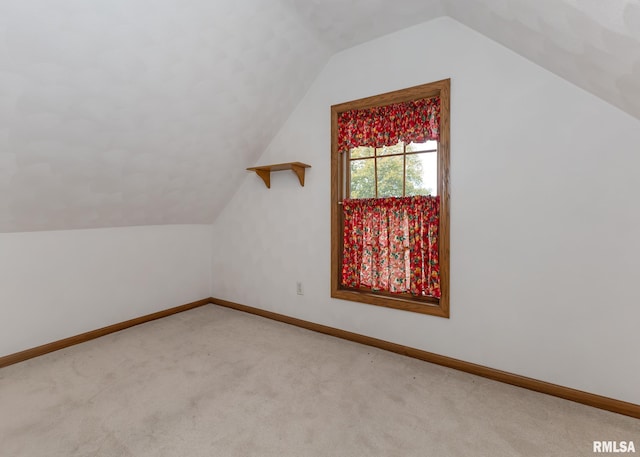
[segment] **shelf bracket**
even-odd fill
[[[258,176],[263,180],[267,188],[270,188],[270,171],[266,170],[256,169],[255,171]]]
[[[301,186],[304,187],[305,175],[305,167],[294,164],[292,164],[292,168],[293,172],[297,175]]]

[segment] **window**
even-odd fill
[[[445,317],[449,317],[449,79],[332,106],[332,225],[332,297]]]
[[[364,146],[351,148],[349,152],[349,160],[347,180],[350,184],[346,189],[346,198],[367,198],[398,197],[420,195],[437,195],[437,141],[429,141],[421,143],[413,143],[406,144],[401,141],[395,145],[377,148]]]

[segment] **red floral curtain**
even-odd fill
[[[344,222],[344,245],[342,275],[342,285],[351,288],[367,287],[375,291],[385,291],[395,293],[410,293],[416,296],[440,297],[440,286],[438,254],[439,196],[414,196],[412,197],[395,197],[372,199],[347,199],[343,202]]]
[[[396,145],[399,141],[420,143],[430,140],[439,140],[440,104],[440,97],[423,99],[360,110],[351,110],[338,114],[338,153],[348,152],[352,148],[360,146],[379,147]]]

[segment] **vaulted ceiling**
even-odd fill
[[[179,223],[211,223],[233,193],[245,167],[253,164],[294,108],[331,54],[405,27],[448,15],[608,102],[640,119],[640,5],[637,1],[563,0],[274,0],[3,0],[0,4],[0,232]]]

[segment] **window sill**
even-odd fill
[[[331,296],[335,298],[363,303],[397,309],[440,317],[449,318],[449,311],[441,306],[442,302],[438,303],[432,303],[428,302],[423,299],[417,299],[384,295],[378,294],[374,292],[359,291],[346,289],[333,290]]]

